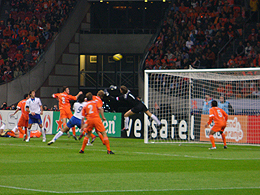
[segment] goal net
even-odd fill
[[[184,142],[208,142],[210,129],[204,127],[209,118],[209,110],[211,107],[211,101],[215,99],[218,103],[218,107],[222,108],[229,115],[226,128],[224,132],[228,143],[237,144],[260,144],[260,75],[260,68],[245,68],[241,69],[206,69],[166,70],[146,70],[144,84],[144,102],[152,113],[156,115],[161,121],[162,127],[158,128],[155,121],[152,121],[145,116],[144,129],[144,143],[155,143],[159,142],[163,143]],[[220,132],[214,135],[216,142],[222,142]],[[213,120],[211,127],[215,124]]]

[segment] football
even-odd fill
[[[113,57],[113,58],[115,61],[119,61],[124,57],[120,54],[115,54]]]

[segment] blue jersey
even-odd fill
[[[223,102],[225,103],[218,102],[218,107],[222,109],[228,114],[229,114],[229,109],[228,111],[229,103],[228,101]]]

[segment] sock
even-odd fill
[[[213,135],[208,136],[210,137],[210,140],[212,144],[212,147],[216,147],[215,144]]]
[[[157,117],[153,114],[152,113],[151,117],[154,121],[155,120],[158,125],[162,124],[161,123]]]
[[[40,130],[42,133],[43,138],[46,138],[45,129],[46,128],[40,128]]]
[[[104,139],[102,134],[100,133],[98,133],[98,135],[104,145],[105,145]]]
[[[224,146],[228,145],[226,143],[226,138],[224,133],[221,134],[222,138],[223,142],[224,142]]]
[[[84,132],[82,133],[81,134],[79,137],[80,140],[84,135],[85,133]]]
[[[30,129],[27,129],[27,139],[30,138]]]
[[[10,137],[15,137],[15,133],[12,131],[8,132],[7,131],[7,135],[12,136]]]
[[[125,129],[128,129],[129,119],[129,117],[124,117],[124,125]]]
[[[82,148],[81,149],[83,152],[85,148],[87,143],[88,143],[89,140],[88,137],[85,137],[83,141]]]
[[[110,144],[107,136],[106,138],[105,136],[104,141],[104,142],[106,146],[108,151],[110,151]]]
[[[61,136],[64,134],[62,133],[64,132],[60,131],[58,133],[57,132],[55,136],[54,136],[52,140],[55,141]]]
[[[2,124],[2,127],[1,125],[0,129],[5,129],[5,124]]]
[[[16,132],[14,131],[18,128],[17,125],[11,130],[14,132]]]
[[[95,136],[95,135],[91,133],[91,137],[92,139],[97,136]]]
[[[25,134],[25,131],[20,127],[18,127],[19,132],[23,135]]]
[[[73,136],[76,136],[75,127],[72,127]]]
[[[25,127],[25,131],[26,137],[27,139],[27,127]]]

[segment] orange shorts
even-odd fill
[[[64,109],[60,110],[60,117],[61,119],[66,118],[70,119],[73,115],[70,109]]]
[[[215,132],[224,131],[224,130],[226,126],[226,124],[216,124],[210,129]]]
[[[87,119],[86,124],[87,124],[86,131],[87,132],[92,131],[94,127],[96,130],[96,131],[101,132],[102,132],[106,131],[101,119],[98,117],[99,118],[95,118]]]
[[[21,116],[18,122],[17,126],[20,127],[28,127],[28,124],[29,116],[21,115]]]

